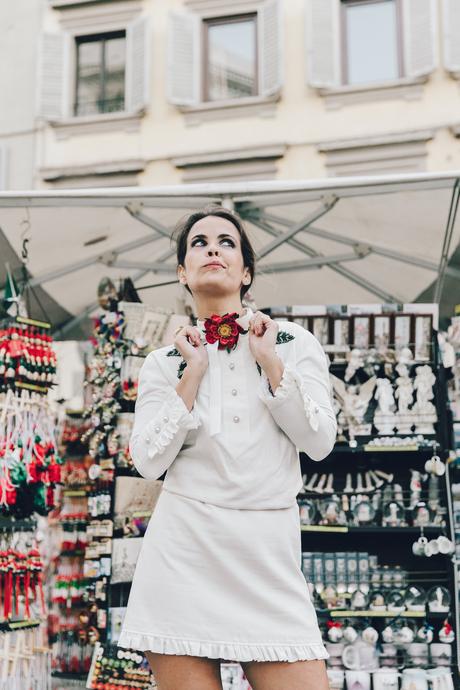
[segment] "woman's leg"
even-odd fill
[[[159,690],[222,690],[220,667],[220,660],[184,655],[163,654],[146,651],[145,654],[152,670]]]
[[[274,661],[262,662],[240,662],[247,678],[253,690],[329,690],[329,684],[324,660],[313,660],[309,661],[283,662]]]

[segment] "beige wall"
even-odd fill
[[[78,32],[78,25],[95,26],[91,17],[102,27],[112,25],[115,17],[129,21],[141,12],[149,18],[147,61],[149,68],[149,100],[145,114],[113,117],[100,116],[86,121],[67,117],[57,124],[40,117],[39,156],[37,163],[37,186],[88,186],[128,184],[154,185],[214,179],[287,179],[380,172],[460,169],[460,83],[443,66],[442,0],[437,1],[436,49],[439,56],[438,65],[428,76],[371,89],[338,89],[322,92],[307,85],[306,63],[305,0],[282,0],[283,84],[277,96],[244,106],[185,109],[167,102],[167,36],[168,14],[172,8],[194,10],[196,6],[220,7],[223,13],[236,9],[238,3],[201,0],[126,0],[122,2],[91,2],[74,5],[68,0],[50,4],[43,18],[42,31],[65,29]],[[239,0],[239,6],[249,7],[249,0]],[[210,161],[227,161],[216,167]]]

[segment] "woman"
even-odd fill
[[[315,337],[296,323],[278,323],[261,312],[242,307],[242,299],[254,279],[255,255],[238,215],[219,207],[210,207],[189,216],[179,228],[177,251],[179,280],[194,297],[197,325],[179,329],[173,345],[150,352],[141,369],[130,451],[135,467],[144,478],[157,479],[167,470],[162,490],[147,529],[135,572],[119,645],[145,651],[160,690],[221,690],[220,661],[239,661],[254,690],[326,690],[328,684],[324,661],[328,656],[322,642],[315,613],[302,571],[299,511],[296,497],[302,486],[298,449],[317,461],[330,453],[336,437],[336,420],[331,404],[327,358]]]

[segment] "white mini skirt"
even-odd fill
[[[297,502],[288,508],[257,510],[224,508],[171,492],[163,487],[147,528],[136,566],[118,646],[166,654],[199,656],[229,661],[293,661],[329,658],[323,644],[315,612],[301,567],[301,543],[299,509]]]

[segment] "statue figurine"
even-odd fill
[[[394,412],[395,406],[392,383],[388,378],[379,378],[376,383],[377,387],[375,395],[378,405],[374,415],[374,424],[378,431],[379,435],[392,435],[395,427],[396,417]]]

